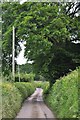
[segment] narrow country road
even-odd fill
[[[25,101],[23,104],[23,105],[20,111],[17,115],[16,118],[43,118],[47,119],[48,118],[52,118],[51,120],[53,120],[53,119],[55,120],[57,119],[54,119],[55,117],[54,116],[50,109],[44,104],[42,96],[43,91],[44,90],[40,88],[36,88],[35,92],[26,100]]]

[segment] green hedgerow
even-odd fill
[[[19,111],[19,110],[24,99],[26,98],[33,93],[35,89],[34,84],[30,83],[26,83],[20,82],[22,83],[16,83],[18,82],[14,83],[4,82],[2,85],[2,118],[14,118]]]
[[[61,80],[56,80],[56,81],[55,85],[54,83],[50,91],[48,96],[47,96],[45,100],[47,104],[51,107],[52,111],[55,112],[56,116],[59,118],[79,118],[79,111],[78,104],[79,106],[78,101],[79,97],[78,92],[78,79],[79,81],[78,74],[78,70],[76,70],[72,72],[66,76],[65,76],[61,78],[59,79]]]

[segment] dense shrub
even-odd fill
[[[8,82],[4,82],[2,85],[0,83],[0,87],[1,85],[2,86],[2,117],[5,118],[15,118],[16,115],[21,107],[23,100],[29,96],[33,93],[36,87],[40,87],[44,89],[44,92],[48,89],[49,85],[49,83],[47,82],[33,82],[27,83],[29,82],[25,83],[27,82],[18,82],[12,83]]]
[[[28,73],[23,74],[25,73],[21,73],[20,76],[20,82],[30,82],[34,81],[35,74],[31,73],[27,74]],[[17,73],[15,76],[15,81],[18,82],[19,80],[19,75]]]
[[[22,98],[18,90],[13,84],[9,83],[3,83],[2,86],[2,117],[5,118],[13,118],[13,116],[15,116],[21,105],[22,99]]]
[[[36,88],[37,87],[42,88],[44,91],[45,94],[48,89],[49,87],[49,82],[44,81],[46,82],[44,82],[40,81],[36,82],[36,80],[34,83]]]
[[[79,103],[78,99],[79,101],[78,96],[79,98],[78,93],[78,81],[80,78],[78,78],[78,71],[77,70],[73,71],[70,75],[69,73],[67,76],[65,76],[59,80],[56,81],[56,82],[51,89],[49,94],[46,98],[45,100],[47,103],[56,114],[58,118],[78,118],[79,116],[78,101]]]
[[[18,90],[20,93],[23,99],[23,100],[33,93],[33,92],[35,89],[35,88],[34,84],[30,83],[21,82],[18,82],[14,83],[16,87],[17,89],[18,87]]]
[[[22,83],[17,83],[13,84],[9,83],[3,83],[2,86],[2,117],[5,118],[14,118],[19,110],[24,99],[34,92],[35,87],[34,86],[33,84],[29,83],[24,83],[20,82]]]
[[[2,76],[2,81],[4,82],[8,81],[6,82],[14,82],[14,79],[12,79],[12,73],[11,73],[8,75]]]
[[[45,81],[46,79],[41,75],[36,74],[34,78],[35,81]]]

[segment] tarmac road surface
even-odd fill
[[[43,91],[44,90],[40,88],[36,88],[35,92],[26,100],[25,101],[23,104],[23,105],[20,111],[17,115],[16,118],[35,118],[35,119],[36,120],[36,118],[44,118],[43,120],[45,119],[45,120],[49,118],[52,118],[49,120],[56,120],[55,116],[53,114],[49,108],[44,104],[42,95]]]

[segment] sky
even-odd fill
[[[75,44],[76,44],[80,43],[80,41],[78,40],[76,41],[71,41]]]
[[[21,0],[20,3],[21,4],[22,4],[28,0]]]
[[[25,48],[27,47],[25,47],[26,41],[22,41],[24,42],[19,42],[19,44],[21,48],[21,50],[17,57],[16,59],[15,57],[16,62],[18,63],[16,64],[22,65],[27,63],[32,64],[34,62],[32,61],[28,61],[28,59],[24,57]]]
[[[22,65],[22,64],[26,64],[27,60],[24,56],[25,48],[24,44],[25,46],[25,42],[21,43],[22,42],[19,42],[20,48],[21,46],[21,51],[20,52],[15,60],[16,60],[17,64]]]

